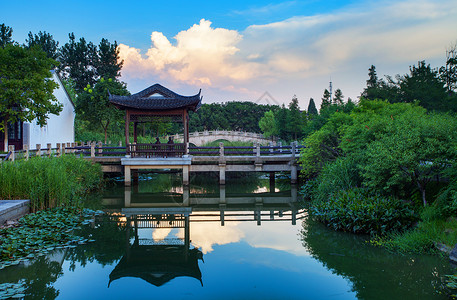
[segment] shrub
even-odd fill
[[[313,185],[313,189],[312,196],[319,201],[324,201],[332,194],[341,190],[346,190],[360,187],[361,181],[357,167],[357,163],[355,159],[348,157],[340,157],[335,161],[326,165],[322,170],[320,174],[316,179]]]
[[[325,201],[313,201],[310,212],[314,216],[320,221],[332,228],[336,230],[348,231],[356,233],[367,233],[373,235],[377,234],[384,235],[392,231],[402,231],[410,227],[416,219],[415,213],[408,204],[395,198],[391,198],[370,194],[365,190],[358,188],[344,190],[334,193]]]
[[[457,221],[454,217],[447,220],[438,220],[433,218],[436,213],[436,209],[432,207],[426,207],[421,214],[422,221],[418,223],[417,227],[403,233],[395,232],[383,237],[377,237],[370,241],[372,244],[378,246],[382,246],[391,251],[403,253],[435,253],[439,252],[436,246],[438,243],[453,247],[457,242]]]

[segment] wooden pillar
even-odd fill
[[[125,133],[126,149],[127,153],[125,154],[129,155],[130,154],[129,147],[129,131],[130,115],[129,110],[126,110],[125,121]]]
[[[103,145],[101,141],[98,142],[98,146],[99,150],[98,148],[98,154],[100,154],[100,156],[103,152],[103,148],[102,150]]]
[[[60,144],[62,145],[62,152],[61,150],[62,155],[65,154],[66,154],[66,147],[65,143]]]
[[[29,146],[28,144],[24,144],[23,147],[23,148],[25,151],[25,160],[28,160],[29,158]]]
[[[185,215],[185,224],[184,233],[185,245],[184,250],[185,258],[186,262],[187,262],[189,258],[188,251],[189,253],[190,243],[190,222],[188,214],[186,217]]]
[[[51,143],[47,143],[47,153],[48,157],[51,157],[51,152],[52,154],[51,148],[52,150],[51,146]]]
[[[56,143],[56,149],[57,147],[56,153],[57,157],[60,157],[61,155],[61,143]]]
[[[9,145],[8,147],[8,151],[12,153],[11,154],[9,157],[10,162],[11,161],[15,161],[15,146],[13,145]]]
[[[269,175],[270,191],[270,193],[274,193],[275,191],[275,172],[270,172]]]
[[[36,144],[36,156],[41,156],[41,144]]]
[[[138,192],[139,175],[139,170],[134,170],[131,172],[132,180],[132,185],[134,186],[135,190],[135,192]]]
[[[133,129],[134,141],[135,145],[137,142],[137,124],[139,123],[135,122],[134,121]]]
[[[189,153],[188,152],[187,146],[189,141],[189,136],[188,119],[188,115],[186,110],[183,110],[183,143],[186,145],[185,154]]]
[[[95,142],[92,142],[90,146],[91,147],[90,149],[91,157],[95,157]]]

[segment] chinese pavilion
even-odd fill
[[[187,144],[189,140],[189,117],[188,112],[198,110],[201,105],[202,96],[200,96],[201,90],[195,96],[182,96],[166,88],[159,84],[155,84],[139,92],[129,96],[109,95],[109,101],[119,109],[125,110],[125,133],[127,153],[133,157],[136,156],[151,157],[159,155],[166,156],[171,153],[175,156],[181,156],[187,153]],[[173,122],[182,122],[183,126],[184,140],[182,144],[175,144],[172,146],[159,146],[152,144],[137,144],[137,126],[139,123],[152,122],[155,118],[164,119]],[[129,141],[130,134],[129,130],[131,122],[133,125],[133,146]]]

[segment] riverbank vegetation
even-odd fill
[[[448,249],[457,244],[457,142],[457,119],[455,115],[457,99],[454,84],[445,73],[449,68],[432,69],[422,61],[416,66],[410,67],[410,74],[385,81],[377,79],[374,65],[370,69],[366,87],[358,103],[332,103],[321,106],[320,113],[305,126],[306,137],[303,142],[307,146],[301,153],[302,176],[307,181],[302,189],[305,198],[310,200],[310,211],[316,219],[335,229],[357,233],[367,233],[372,235],[372,244],[383,246],[395,251],[406,252],[435,252],[439,249]],[[447,62],[455,64],[455,58]]]
[[[83,197],[87,195],[92,191],[101,188],[103,181],[103,176],[100,165],[89,162],[71,155],[65,155],[61,157],[46,158],[42,157],[34,157],[28,160],[20,160],[12,162],[4,162],[0,164],[0,199],[30,199],[30,208],[32,212],[54,207],[75,207],[79,206]]]

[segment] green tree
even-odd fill
[[[278,132],[276,125],[275,116],[274,112],[270,110],[270,111],[265,112],[264,117],[261,118],[259,122],[259,127],[260,127],[262,131],[264,136],[267,138],[273,136],[277,136]]]
[[[445,84],[445,86],[449,94],[451,94],[456,91],[457,87],[457,44],[455,44],[446,50],[446,61],[445,66],[440,67],[439,74],[441,79]]]
[[[290,135],[288,130],[289,128],[287,125],[287,118],[288,110],[283,103],[280,108],[275,114],[276,127],[278,131],[278,135],[281,139],[286,140],[286,141],[290,139]]]
[[[13,43],[12,37],[12,33],[13,31],[11,27],[7,26],[3,23],[1,24],[0,25],[0,47],[3,48],[7,45]]]
[[[447,110],[447,93],[443,83],[438,76],[438,71],[433,69],[423,61],[419,61],[417,68],[414,64],[410,69],[410,73],[402,77],[398,82],[401,92],[401,102],[411,103],[417,100],[421,106],[429,110]]]
[[[310,98],[309,104],[308,107],[308,114],[309,116],[316,115],[318,114],[318,110],[317,109],[314,101],[313,98]]]
[[[333,103],[337,105],[343,105],[343,99],[344,97],[341,90],[339,89],[338,88],[335,92],[334,98],[333,99]]]
[[[286,118],[288,130],[288,132],[290,132],[292,138],[295,140],[302,136],[303,131],[305,124],[305,120],[301,111],[300,110],[297,97],[294,95],[291,101],[288,106],[289,110],[287,113],[287,118]]]
[[[121,111],[116,108],[110,103],[108,98],[110,93],[117,95],[127,95],[129,94],[124,83],[115,80],[111,78],[107,80],[102,78],[93,86],[88,85],[84,88],[82,93],[78,94],[76,105],[76,111],[82,119],[102,129],[103,129],[105,137],[105,144],[107,141],[107,130],[111,123],[116,120],[122,118],[123,115]]]
[[[326,89],[325,88],[323,95],[320,110],[321,108],[321,110],[330,106],[331,104],[331,96],[330,92]]]
[[[51,67],[56,64],[56,61],[46,57],[46,53],[34,46],[30,49],[26,49],[18,45],[8,45],[0,49],[0,117],[3,121],[0,128],[4,133],[4,150],[7,151],[8,145],[8,128],[7,124],[22,121],[26,121],[30,122],[34,120],[41,126],[45,126],[49,114],[59,114],[62,109],[62,106],[53,94],[53,90],[59,86],[51,79],[52,75],[50,71]]]
[[[56,60],[58,59],[58,48],[59,42],[55,41],[52,35],[48,33],[39,31],[38,34],[32,34],[32,32],[28,32],[28,39],[26,39],[26,42],[25,47],[30,48],[36,45],[37,45],[46,53],[48,57],[53,59]]]
[[[342,112],[335,112],[330,115],[326,123],[318,130],[310,134],[309,136],[305,138],[304,143],[307,147],[302,149],[300,157],[300,161],[302,168],[302,173],[306,179],[312,178],[318,175],[318,174],[326,164],[334,161],[339,157],[343,155],[340,145],[343,133],[342,128],[352,123],[352,119],[350,115],[341,111]]]
[[[396,187],[401,187],[408,184],[415,186],[420,193],[424,206],[428,204],[426,192],[429,183],[443,173],[450,161],[454,161],[456,157],[457,123],[456,119],[447,115],[428,114],[421,108],[413,106],[402,114],[394,118],[385,118],[383,134],[367,146],[366,157],[366,163],[362,168],[362,174],[366,185],[375,189],[382,189],[387,192]]]
[[[91,42],[87,43],[84,38],[80,38],[79,41],[76,41],[74,33],[70,33],[68,42],[60,48],[60,60],[59,71],[62,77],[65,79],[71,78],[74,82],[77,93],[81,93],[88,84],[92,86],[96,83],[96,70],[95,66],[97,58],[97,53],[96,46]]]
[[[94,65],[97,71],[97,75],[104,78],[118,78],[120,75],[120,71],[124,62],[119,58],[119,51],[118,46],[116,40],[112,45],[106,38],[102,38],[97,51],[97,57]]]

